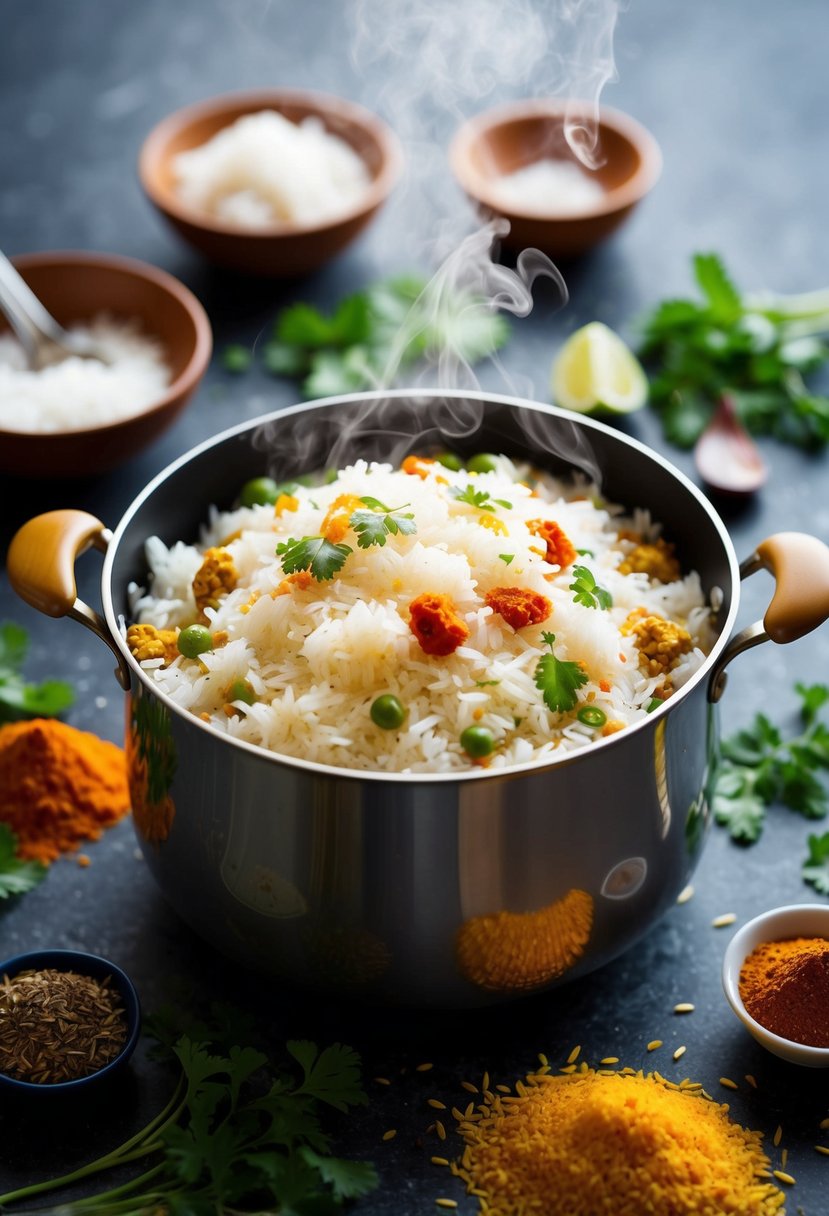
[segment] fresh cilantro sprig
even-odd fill
[[[331,1140],[321,1123],[322,1106],[345,1112],[368,1101],[360,1083],[360,1059],[351,1048],[337,1043],[320,1051],[314,1043],[302,1040],[287,1042],[287,1053],[303,1074],[275,1065],[254,1046],[234,1046],[214,1054],[209,1044],[181,1036],[172,1048],[180,1076],[172,1097],[163,1111],[124,1144],[82,1169],[85,1178],[142,1160],[139,1175],[113,1188],[60,1206],[66,1216],[153,1211],[201,1216],[230,1211],[275,1211],[296,1216],[334,1216],[346,1201],[366,1194],[377,1186],[377,1173],[369,1163],[341,1159],[329,1154]],[[78,1170],[69,1175],[0,1195],[0,1207],[60,1189],[80,1175]]]
[[[599,608],[605,611],[613,606],[612,594],[597,584],[593,573],[586,567],[582,565],[575,565],[572,570],[575,579],[569,586],[569,590],[574,592],[573,601],[589,608]]]
[[[349,545],[342,543],[333,543],[320,535],[304,537],[298,540],[290,538],[285,542],[278,543],[276,551],[281,560],[283,571],[287,574],[308,570],[316,581],[325,581],[331,579],[343,566],[346,560],[353,550]]]
[[[350,526],[358,536],[358,547],[368,548],[374,545],[385,546],[386,536],[399,534],[410,535],[417,532],[413,513],[401,514],[409,504],[394,508],[390,508],[374,497],[364,496],[359,499],[368,509],[354,511],[350,518]]]
[[[42,881],[47,872],[47,866],[39,861],[23,861],[17,855],[17,837],[8,825],[0,823],[0,900],[24,893],[32,889]]]
[[[716,821],[727,828],[733,839],[744,844],[755,842],[762,834],[767,806],[779,801],[810,820],[824,818],[829,807],[826,788],[816,774],[822,769],[829,769],[829,727],[819,719],[820,711],[829,699],[829,688],[818,684],[807,686],[798,683],[795,688],[801,700],[802,733],[788,739],[764,714],[757,714],[752,725],[723,741],[713,784],[712,807]]]
[[[477,490],[469,483],[466,487],[450,486],[449,491],[451,496],[457,501],[474,507],[480,510],[494,513],[496,505],[508,509],[512,509],[512,503],[503,499],[492,498],[489,492],[485,490]]]
[[[535,673],[535,685],[542,693],[545,704],[552,712],[565,712],[574,708],[577,703],[576,691],[588,681],[588,676],[580,664],[576,662],[559,660],[554,653],[555,633],[542,632],[542,638],[551,650],[551,654],[545,654],[538,662]]]
[[[802,866],[802,876],[805,882],[814,887],[819,894],[829,896],[829,831],[820,835],[810,834],[808,838],[809,854]]]
[[[22,626],[12,622],[0,623],[0,722],[24,718],[57,716],[70,707],[74,700],[74,692],[70,685],[62,681],[50,680],[37,684],[28,683],[21,673],[28,651],[28,633]]]
[[[473,363],[502,347],[510,334],[507,321],[486,302],[467,292],[433,287],[419,276],[405,276],[379,282],[343,299],[332,314],[326,315],[308,303],[299,303],[283,309],[276,318],[272,336],[261,348],[264,369],[270,373],[300,379],[307,396],[322,397],[390,383],[398,371],[422,359],[433,359],[447,351],[463,363]],[[248,366],[238,345],[226,350],[223,362],[228,371],[243,372]]]
[[[701,300],[673,299],[661,302],[643,322],[644,339],[639,353],[654,369],[650,382],[650,401],[661,414],[666,438],[681,447],[693,447],[724,392],[730,394],[742,423],[754,434],[768,434],[788,443],[806,447],[821,446],[829,440],[829,398],[810,392],[803,377],[823,365],[829,355],[829,348],[820,337],[829,333],[829,290],[791,297],[777,294],[742,295],[729,277],[721,259],[713,254],[697,254],[692,262]]]

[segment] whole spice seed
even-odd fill
[[[24,971],[11,978],[4,974],[0,992],[0,1071],[18,1080],[46,1085],[75,1080],[99,1071],[119,1054],[126,1040],[128,1027],[118,993],[112,988],[110,977],[99,980],[71,971],[45,969]]]

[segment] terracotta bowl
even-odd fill
[[[171,374],[170,384],[159,398],[136,415],[92,428],[43,433],[0,430],[0,471],[24,477],[69,477],[94,475],[117,466],[154,441],[181,413],[206,371],[212,351],[212,334],[209,319],[196,297],[174,277],[146,263],[113,255],[82,252],[49,252],[14,257],[14,265],[50,313],[64,326],[89,319],[99,313],[109,313],[118,318],[133,318],[163,346]],[[0,316],[0,332],[7,327]]]
[[[139,177],[148,198],[184,239],[215,263],[247,273],[275,277],[292,277],[315,269],[345,248],[366,226],[386,200],[399,176],[403,158],[397,138],[379,118],[355,103],[321,93],[286,89],[266,89],[214,97],[177,111],[160,122],[147,136],[139,155]],[[372,180],[357,203],[332,221],[306,225],[280,223],[253,232],[197,211],[182,203],[176,191],[171,161],[179,153],[199,146],[242,116],[268,109],[277,111],[295,123],[311,116],[318,118],[327,130],[349,144],[365,162]]]
[[[553,256],[566,257],[582,253],[611,235],[658,180],[662,162],[660,150],[653,136],[630,116],[608,108],[600,108],[598,155],[602,163],[592,172],[603,190],[603,196],[574,214],[507,205],[498,197],[498,178],[546,158],[579,163],[564,138],[565,102],[540,99],[504,104],[469,120],[457,131],[450,148],[450,164],[459,183],[486,218],[503,217],[510,222],[510,232],[503,237],[503,244],[516,249],[535,247]]]

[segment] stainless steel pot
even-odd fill
[[[475,394],[398,392],[354,395],[295,407],[225,432],[187,454],[161,473],[131,505],[113,535],[92,516],[70,510],[39,516],[20,529],[8,554],[9,577],[23,598],[52,616],[71,615],[97,632],[113,650],[128,703],[126,742],[136,833],[159,887],[182,917],[219,950],[289,981],[411,1004],[476,1005],[550,987],[598,967],[632,945],[672,904],[694,870],[709,824],[708,784],[717,742],[715,704],[723,689],[726,665],[738,652],[766,639],[785,643],[808,632],[829,616],[829,549],[812,537],[779,533],[738,566],[728,534],[709,503],[690,482],[652,450],[598,423],[531,402]],[[168,542],[196,537],[209,504],[230,505],[243,482],[268,470],[278,479],[361,456],[399,460],[409,451],[439,446],[460,452],[503,451],[563,473],[577,466],[598,473],[608,499],[652,509],[689,568],[699,569],[706,594],[719,587],[718,640],[702,669],[660,709],[632,728],[551,762],[497,771],[426,775],[359,773],[280,756],[229,738],[175,705],[148,680],[124,644],[120,622],[128,615],[127,584],[145,582],[144,541],[155,533]],[[778,584],[766,618],[729,640],[738,607],[740,579],[763,566],[774,573]],[[75,597],[74,561],[90,544],[103,552],[102,616]]]

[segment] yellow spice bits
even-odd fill
[[[216,609],[220,598],[235,588],[239,576],[232,557],[229,551],[220,547],[206,549],[202,563],[193,580],[192,586],[195,603],[201,617],[205,620],[205,609],[209,607]]]
[[[583,890],[573,889],[561,899],[535,912],[515,913],[504,911],[467,920],[458,931],[456,950],[459,967],[463,975],[474,984],[489,991],[528,991],[541,987],[564,973],[580,958],[590,937],[593,915],[593,898]]]
[[[680,565],[674,554],[674,546],[660,537],[651,543],[640,543],[623,559],[618,568],[621,574],[646,573],[650,578],[663,583],[670,583],[676,581],[682,577]]]
[[[138,663],[151,659],[163,659],[163,666],[169,665],[179,654],[176,630],[160,630],[149,624],[135,624],[128,627],[126,640],[128,647]]]
[[[667,675],[677,664],[681,656],[689,652],[693,646],[690,634],[682,627],[657,615],[647,613],[644,608],[638,608],[630,613],[620,628],[621,633],[627,636],[632,634],[639,653],[639,667],[650,676]]]
[[[768,1178],[770,1161],[763,1151],[761,1133],[744,1129],[729,1119],[728,1108],[703,1097],[696,1089],[681,1089],[655,1074],[625,1072],[601,1076],[589,1069],[568,1076],[529,1075],[509,1099],[490,1094],[478,1108],[481,1117],[458,1125],[466,1147],[462,1157],[451,1169],[466,1183],[468,1192],[480,1196],[485,1210],[503,1216],[522,1216],[536,1211],[547,1216],[592,1216],[601,1211],[618,1216],[750,1216],[782,1214],[785,1196]]]

